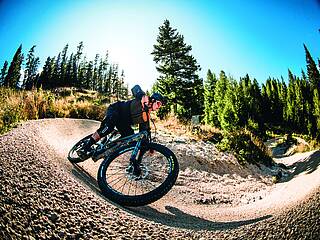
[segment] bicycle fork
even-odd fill
[[[130,166],[132,166],[132,172],[135,176],[139,176],[141,173],[141,169],[139,165],[140,165],[139,160],[138,162],[137,155],[139,159],[139,156],[138,155],[141,144],[141,141],[138,141],[131,155],[130,160]],[[140,153],[139,155],[141,155]]]

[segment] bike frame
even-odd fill
[[[147,113],[147,117],[148,129],[132,135],[114,140],[113,141],[111,140],[115,135],[119,133],[116,129],[110,134],[108,138],[102,140],[101,144],[102,144],[108,149],[112,148],[113,146],[112,147],[108,147],[108,145],[112,145],[114,144],[120,146],[128,145],[134,142],[136,142],[135,148],[134,149],[130,157],[130,163],[134,168],[135,172],[139,171],[140,167],[139,166],[141,162],[143,154],[145,153],[145,151],[141,151],[142,146],[146,144],[147,143],[151,142],[150,117],[149,119],[149,117],[148,110],[149,112],[149,108],[145,103],[144,108],[145,112]],[[137,157],[138,154],[138,159]]]

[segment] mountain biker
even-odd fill
[[[114,127],[116,127],[120,133],[122,137],[128,136],[134,134],[134,131],[130,125],[139,124],[139,131],[148,130],[149,128],[149,121],[150,112],[158,110],[161,106],[165,104],[165,99],[162,95],[158,93],[154,93],[150,96],[146,95],[139,85],[135,85],[132,89],[132,93],[135,98],[131,100],[127,101],[119,101],[110,105],[107,110],[105,116],[96,132],[92,135],[87,143],[77,152],[79,157],[83,159],[87,158],[92,156],[93,152],[91,147],[98,141],[103,137],[107,135],[113,131]]]

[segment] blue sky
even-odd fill
[[[195,57],[202,68],[200,76],[205,79],[208,68],[218,75],[221,69],[238,80],[247,73],[262,84],[269,76],[279,78],[283,76],[286,80],[289,67],[295,75],[301,75],[301,69],[305,69],[305,55],[302,43],[306,44],[315,60],[320,57],[320,1],[306,0],[276,1],[277,0],[262,1],[174,0],[80,0],[74,1],[68,0],[44,1],[10,0],[0,0],[0,69],[6,59],[10,62],[18,46],[22,43],[25,55],[32,46],[36,45],[35,54],[40,57],[41,67],[48,56],[57,56],[66,44],[69,44],[69,54],[76,51],[76,47],[80,41],[84,41],[84,52],[90,60],[97,54],[104,55],[109,50],[109,60],[113,63],[118,63],[120,68],[125,71],[126,80],[130,85],[139,84],[144,88],[150,88],[158,76],[151,53],[160,28],[166,18],[177,31],[184,36],[186,43],[193,47],[191,54]]]

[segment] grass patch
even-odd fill
[[[8,131],[22,121],[44,118],[68,117],[86,119],[102,120],[104,116],[107,106],[104,104],[99,104],[107,97],[91,91],[88,92],[84,91],[78,92],[73,89],[58,89],[54,91],[45,91],[41,89],[29,91],[21,91],[5,88],[0,88],[0,135]],[[86,98],[86,94],[91,95]]]

